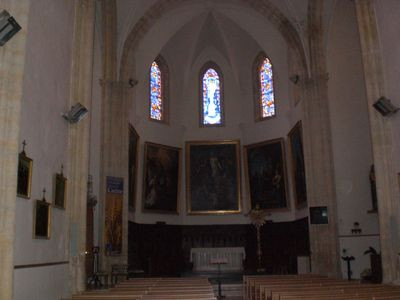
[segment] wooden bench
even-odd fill
[[[114,287],[106,290],[87,291],[79,295],[75,295],[70,299],[75,300],[114,300],[118,299],[125,300],[180,300],[216,300],[212,287],[206,278],[137,278],[124,281],[118,284]]]

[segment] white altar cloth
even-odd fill
[[[190,260],[193,264],[193,271],[197,272],[212,271],[218,271],[218,264],[213,264],[211,260],[221,258],[226,259],[227,263],[220,265],[221,271],[243,271],[243,261],[245,258],[245,251],[243,247],[223,247],[219,248],[192,248],[190,255]]]

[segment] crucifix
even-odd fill
[[[252,224],[256,227],[257,235],[257,247],[258,265],[257,272],[265,272],[265,270],[262,266],[261,260],[262,258],[261,239],[260,232],[261,227],[265,224],[266,220],[266,217],[270,215],[266,210],[260,209],[260,207],[258,203],[257,202],[256,207],[256,208],[249,211],[249,212],[245,215],[250,217]]]

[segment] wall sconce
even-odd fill
[[[400,109],[396,107],[391,103],[390,99],[388,99],[384,97],[380,97],[373,105],[374,108],[383,116],[391,115],[395,113]]]
[[[71,107],[70,111],[62,115],[64,119],[65,119],[71,124],[77,123],[78,122],[86,115],[88,111],[86,107],[79,103],[78,103]]]
[[[359,228],[359,224],[358,222],[354,222],[353,224],[354,228],[352,230],[351,228],[351,233],[354,234],[361,234],[362,230],[363,229]]]
[[[2,10],[0,13],[0,46],[2,46],[18,32],[21,28],[21,27],[15,20],[6,10]]]
[[[299,75],[295,74],[297,75],[294,75],[290,77],[289,76],[290,81],[294,83],[295,84],[297,84],[298,83],[300,78]]]
[[[131,88],[135,87],[138,83],[138,80],[130,78],[129,77],[128,83]]]

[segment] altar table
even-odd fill
[[[243,247],[221,247],[219,248],[192,248],[190,255],[190,260],[193,264],[193,272],[199,272],[218,271],[218,265],[211,263],[217,259],[223,259],[228,263],[220,265],[221,272],[232,271],[243,271],[243,261],[245,258],[245,251]]]

